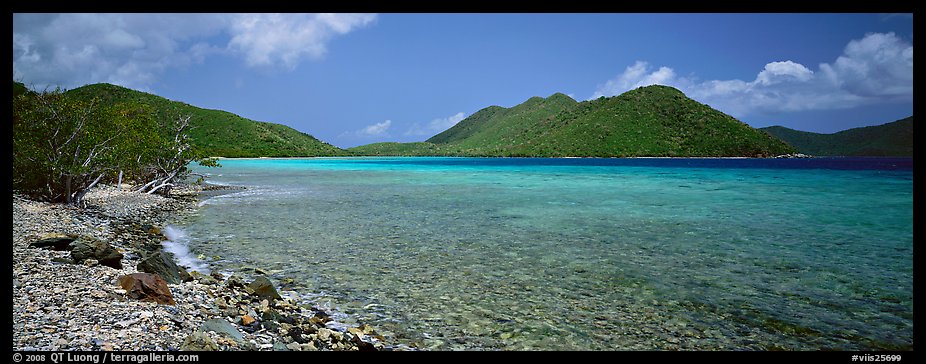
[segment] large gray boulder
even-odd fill
[[[259,297],[263,299],[274,300],[278,300],[282,298],[276,290],[270,280],[263,276],[259,276],[247,286],[246,291],[253,296]]]
[[[163,278],[167,283],[174,284],[178,284],[184,282],[191,281],[192,277],[185,269],[177,265],[172,254],[160,249],[145,257],[137,264],[136,269],[141,272],[151,273],[156,274]]]
[[[85,236],[81,236],[69,244],[71,256],[75,263],[80,264],[85,260],[92,259],[96,260],[102,265],[118,269],[122,268],[121,262],[123,255],[114,248],[107,242],[91,237]]]

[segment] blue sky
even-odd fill
[[[490,104],[511,107],[531,97],[563,92],[580,101],[600,96],[612,96],[642,85],[661,84],[677,87],[691,97],[732,115],[755,127],[782,125],[801,130],[829,133],[854,127],[884,123],[912,115],[913,18],[911,14],[207,14],[13,14],[13,78],[39,89],[51,84],[69,88],[106,81],[202,107],[225,110],[256,120],[282,123],[343,148],[381,141],[422,141]]]

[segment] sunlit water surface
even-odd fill
[[[778,160],[736,159],[491,159],[469,158],[319,158],[221,160],[222,168],[194,168],[215,183],[248,187],[228,194],[204,197],[198,212],[174,228],[193,255],[202,255],[213,270],[246,273],[261,266],[282,289],[295,291],[304,302],[331,310],[339,325],[371,324],[393,344],[425,349],[662,350],[722,350],[913,349],[912,261],[913,257],[912,159],[835,158]]]

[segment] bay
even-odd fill
[[[392,343],[415,348],[446,350],[812,350],[913,349],[913,183],[911,158],[713,159],[573,159],[404,157],[390,158],[222,159],[222,168],[193,168],[213,183],[246,186],[247,190],[216,196],[204,196],[199,211],[177,226],[192,254],[203,254],[212,268],[230,274],[261,266],[282,289],[296,292],[301,300],[332,312],[339,325],[371,324]]]

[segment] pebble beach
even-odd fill
[[[87,194],[81,208],[35,201],[13,194],[13,351],[45,350],[164,351],[258,350],[291,351],[336,350],[390,350],[371,326],[340,328],[325,327],[330,318],[323,310],[302,305],[280,295],[271,281],[257,273],[251,276],[190,273],[165,284],[173,303],[161,303],[126,283],[126,277],[142,275],[139,264],[162,254],[163,227],[196,208],[196,197],[204,187],[188,186],[175,189],[169,197],[136,193],[110,186],[100,186]],[[81,242],[106,249],[112,259],[77,256]],[[54,248],[40,244],[56,239],[75,242]]]

